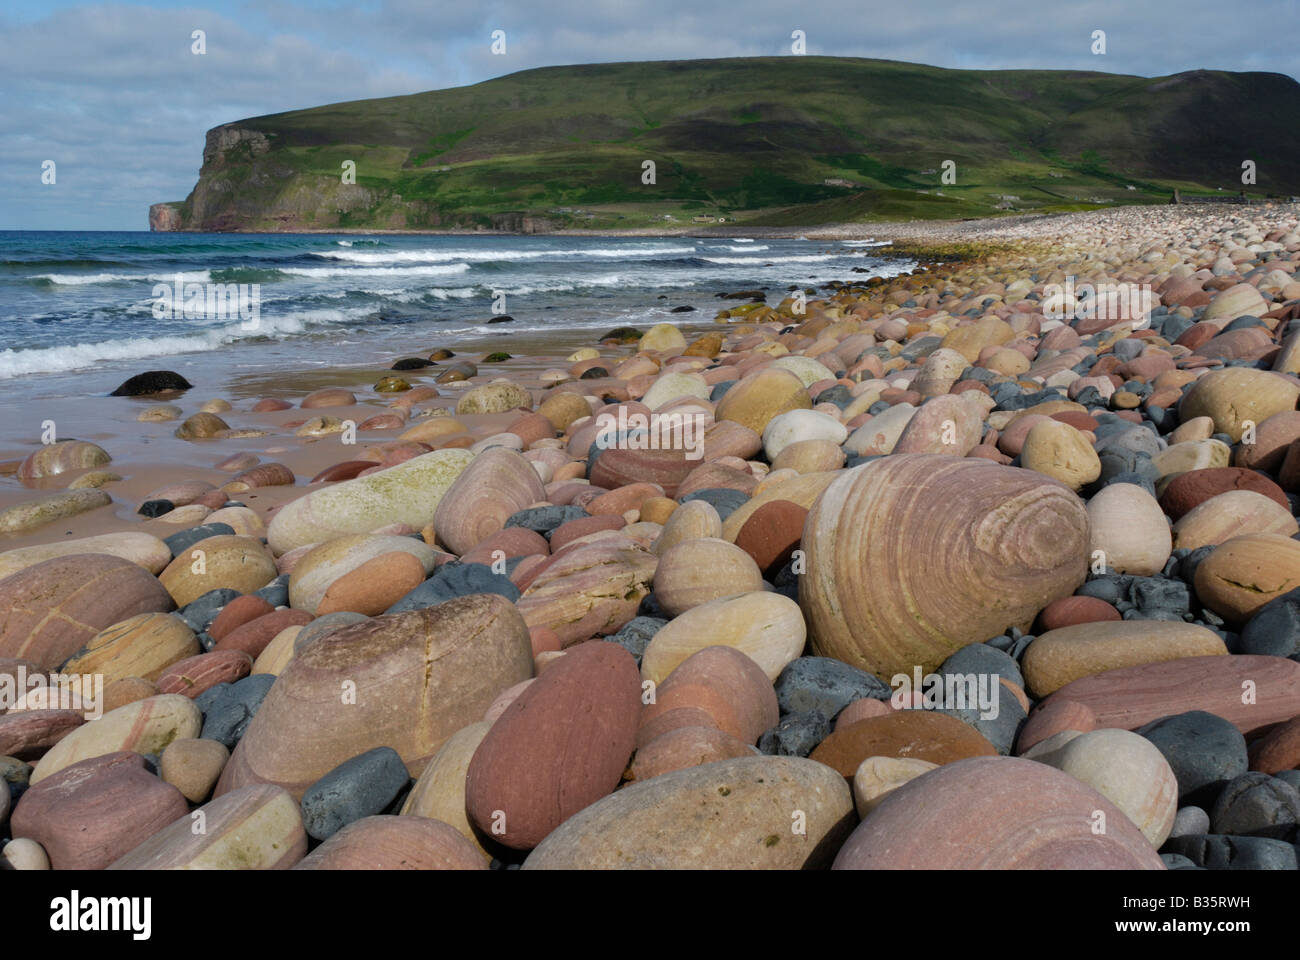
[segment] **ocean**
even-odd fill
[[[498,335],[506,351],[512,336],[591,328],[592,339],[613,326],[647,327],[655,322],[709,323],[720,305],[717,293],[766,288],[774,305],[792,284],[807,287],[907,271],[912,263],[873,256],[873,240],[834,242],[797,239],[649,237],[207,234],[0,231],[0,384],[21,385],[23,396],[93,394],[143,369],[223,367],[251,373],[341,363],[386,363],[396,356]],[[257,296],[256,323],[229,310],[182,309],[181,292],[232,283]],[[487,323],[501,312],[513,318],[507,326]],[[695,312],[672,313],[679,306],[695,306]]]

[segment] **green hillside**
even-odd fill
[[[1000,212],[1081,209],[1110,204],[1166,202],[1175,186],[1191,193],[1239,192],[1242,160],[1256,161],[1259,185],[1244,189],[1259,196],[1300,194],[1300,131],[1277,120],[1300,115],[1300,84],[1283,74],[1200,71],[1153,79],[1078,71],[969,71],[877,60],[793,56],[692,61],[599,64],[535,69],[456,89],[337,104],[242,120],[209,131],[199,182],[185,202],[154,206],[150,219],[157,229],[238,230],[490,228],[520,230],[691,226],[697,216],[742,224],[799,225],[856,220],[986,216]],[[356,164],[356,185],[340,182],[345,160]],[[944,160],[955,162],[956,183],[941,184]],[[656,164],[656,184],[641,182],[646,159]]]

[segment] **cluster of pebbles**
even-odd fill
[[[1296,869],[1300,800],[1300,232],[1293,207],[1230,213],[1150,208],[1014,226],[981,255],[924,264],[911,274],[726,305],[715,329],[689,339],[672,324],[613,335],[533,379],[483,376],[472,362],[408,358],[376,387],[392,402],[358,427],[394,436],[351,448],[304,485],[289,465],[244,451],[217,456],[224,483],[192,478],[155,489],[118,532],[0,551],[0,681],[57,671],[64,680],[0,704],[2,861],[12,868],[1121,868]],[[108,452],[75,439],[41,447],[7,470],[22,479],[68,478],[63,490],[0,514],[4,529],[29,531],[112,500]],[[283,445],[336,443],[360,410],[352,392],[330,388],[300,399],[266,398],[249,411],[282,413]],[[239,411],[218,403],[178,423],[199,457],[266,431],[230,427]],[[1150,314],[1098,317],[1060,290],[1131,283],[1153,292]],[[180,407],[160,403],[144,419],[181,419]]]

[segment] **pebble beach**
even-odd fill
[[[391,355],[383,369],[340,362],[250,375],[222,395],[158,357],[110,393],[27,405],[0,452],[0,869],[177,869],[913,869],[1298,870],[1300,805],[1300,206],[1135,207],[1054,216],[807,230],[809,242],[893,242],[878,252],[915,264],[820,285],[727,290],[679,321],[500,335]]]

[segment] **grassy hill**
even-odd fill
[[[970,71],[878,60],[792,56],[567,66],[530,70],[461,88],[331,105],[242,120],[209,131],[199,182],[188,199],[150,217],[162,229],[236,230],[497,228],[513,229],[670,227],[708,216],[741,224],[800,225],[858,220],[985,216],[1003,211],[1083,209],[1106,204],[1164,202],[1175,187],[1191,193],[1238,192],[1243,159],[1258,165],[1257,195],[1300,194],[1300,131],[1278,119],[1300,115],[1300,84],[1282,74],[1197,71],[1153,79],[1078,71]],[[956,184],[941,184],[943,162],[956,163]],[[345,160],[356,164],[356,184],[340,182]],[[645,160],[656,164],[656,184],[641,183]]]

